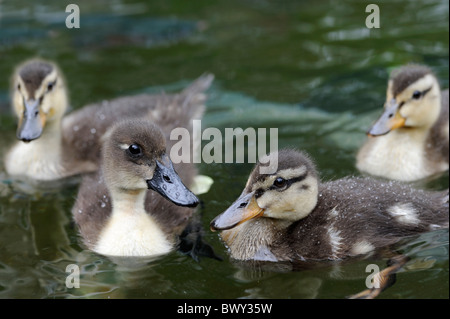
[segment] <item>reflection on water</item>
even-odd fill
[[[398,1],[381,4],[381,29],[364,29],[366,3],[362,1],[316,1],[312,2],[247,0],[243,1],[151,1],[124,0],[76,1],[81,9],[81,29],[69,30],[64,27],[65,7],[55,0],[46,2],[13,1],[0,3],[0,157],[15,139],[15,120],[11,114],[8,95],[10,74],[16,64],[36,55],[57,61],[66,75],[72,108],[76,109],[87,103],[140,92],[177,91],[204,72],[215,73],[216,79],[211,89],[202,128],[253,127],[278,128],[279,147],[295,147],[308,151],[315,160],[323,181],[358,174],[354,166],[355,153],[365,138],[365,130],[380,113],[386,88],[386,79],[392,67],[410,62],[425,63],[432,67],[444,87],[448,87],[448,1]],[[209,222],[232,203],[244,186],[252,164],[200,164],[201,173],[212,177],[215,181],[209,192],[200,196],[205,206],[199,209],[205,229],[205,239],[225,261],[202,258],[198,262],[176,251],[153,260],[134,260],[132,264],[106,258],[83,249],[70,216],[77,185],[36,190],[25,183],[8,179],[0,162],[0,298],[342,298],[363,290],[368,262],[376,264],[382,269],[387,265],[385,258],[322,264],[292,272],[287,265],[273,265],[269,268],[253,268],[232,262],[216,233],[209,232]],[[448,298],[448,229],[426,234],[402,241],[398,249],[412,258],[399,275],[396,285],[382,294],[382,298]],[[80,288],[66,288],[66,267],[72,263],[80,267]],[[436,179],[417,183],[413,187],[435,189],[448,189],[448,172]]]

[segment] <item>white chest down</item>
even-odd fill
[[[9,175],[16,176],[25,176],[40,180],[51,180],[62,176],[64,170],[60,163],[60,148],[58,144],[54,147],[49,147],[50,143],[45,143],[39,140],[28,143],[18,142],[7,155],[5,159],[5,168]]]
[[[425,143],[426,135],[421,135],[413,136],[410,134],[399,134],[394,131],[387,135],[379,137],[375,137],[370,146],[366,150],[362,149],[364,155],[359,156],[357,165],[359,170],[366,172],[370,174],[384,177],[404,181],[410,181],[420,179],[436,173],[428,161],[425,152]]]
[[[102,255],[117,256],[154,256],[168,253],[172,250],[173,245],[151,216],[142,209],[138,209],[127,207],[122,207],[125,205],[116,205],[110,217],[100,235],[94,251]]]

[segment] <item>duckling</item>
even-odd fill
[[[74,220],[77,224],[85,245],[90,249],[100,254],[110,256],[156,256],[170,252],[176,244],[176,234],[180,234],[194,211],[190,208],[197,206],[200,200],[184,185],[191,182],[196,172],[195,167],[189,163],[174,164],[180,174],[176,173],[167,151],[172,143],[157,125],[149,121],[130,119],[114,124],[105,135],[102,150],[101,168],[95,173],[84,175],[72,212]]]
[[[366,256],[392,244],[407,236],[440,228],[448,228],[449,217],[448,200],[448,192],[434,192],[414,189],[399,182],[393,181],[384,182],[366,177],[353,178],[349,177],[324,183],[320,183],[315,166],[307,154],[294,150],[287,149],[264,156],[255,166],[241,195],[230,207],[211,222],[211,230],[221,230],[221,236],[228,248],[232,258],[237,260],[278,262],[282,261],[339,260],[355,256]],[[260,163],[271,163],[273,174],[261,174],[259,169],[268,167]]]
[[[384,178],[405,181],[413,181],[425,178],[448,170],[449,166],[449,93],[448,89],[442,92],[438,81],[429,68],[418,65],[407,65],[393,71],[388,82],[387,96],[383,113],[368,131],[369,138],[358,152],[356,166],[360,171]]]
[[[10,176],[27,178],[32,181],[53,181],[80,174],[97,171],[100,158],[100,138],[112,124],[121,119],[145,117],[158,122],[163,121],[172,123],[172,129],[178,126],[183,119],[182,111],[197,112],[191,116],[192,120],[201,115],[205,98],[204,92],[210,85],[213,79],[213,75],[204,75],[178,94],[171,95],[161,94],[145,94],[128,97],[122,97],[109,101],[88,105],[65,116],[68,100],[64,77],[56,64],[38,59],[33,59],[19,66],[15,71],[12,82],[12,102],[14,110],[19,119],[17,133],[18,142],[7,152],[5,159],[5,169]],[[193,107],[197,104],[202,107]]]

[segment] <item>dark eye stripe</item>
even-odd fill
[[[56,81],[56,79],[52,82],[48,83],[47,88],[47,92],[51,91],[55,86],[56,84],[57,79]]]
[[[422,97],[426,96],[424,95],[426,94],[433,88],[431,87],[421,92],[422,93]]]
[[[421,94],[420,98],[422,98],[433,88],[431,87],[425,90],[420,92]],[[400,109],[405,103],[405,101],[403,101],[399,104],[398,108]],[[413,99],[412,97],[411,99]]]
[[[415,93],[417,92],[421,94],[416,98],[414,98],[414,93],[413,95],[411,98],[412,99],[419,99],[424,97],[432,88],[433,87],[431,87],[427,89],[422,91],[417,91],[413,92]],[[403,101],[401,105],[400,103],[399,109],[404,103]]]
[[[262,196],[263,195],[265,191],[262,189],[258,189],[255,191],[255,195],[254,195],[256,199]]]
[[[293,183],[296,183],[301,181],[305,179],[307,176],[308,175],[306,171],[303,175],[290,179],[286,180],[286,185],[284,188],[280,189],[273,185],[267,189],[270,190],[276,189],[279,190],[285,190],[290,187]]]

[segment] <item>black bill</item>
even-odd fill
[[[173,167],[172,163],[168,157],[165,155],[162,161],[156,161],[156,168],[152,179],[147,181],[148,188],[156,191],[164,197],[179,206],[195,207],[199,204],[199,200],[183,183]]]

